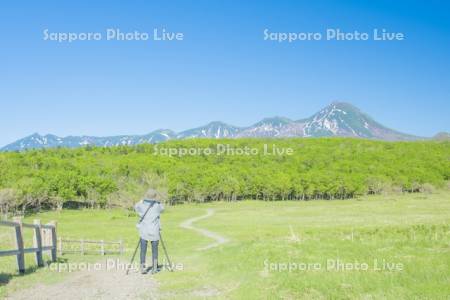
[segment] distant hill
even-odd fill
[[[441,132],[437,134],[431,139],[438,140],[450,140],[450,133],[446,132]]]
[[[239,127],[216,121],[200,127],[176,133],[167,129],[158,130],[145,135],[126,135],[105,137],[77,136],[59,137],[51,134],[43,135],[36,133],[21,139],[2,148],[1,151],[19,151],[29,149],[60,147],[67,147],[71,148],[89,145],[102,146],[133,145],[144,143],[157,143],[173,139],[200,138],[222,138],[261,137],[270,138],[293,137],[330,137],[334,136],[362,138],[394,141],[423,139],[423,138],[403,133],[387,128],[370,117],[351,104],[343,102],[334,102],[308,118],[295,121],[282,117],[267,118],[247,127]],[[443,133],[438,136],[440,140],[446,134],[448,138],[448,133]]]

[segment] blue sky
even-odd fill
[[[443,1],[268,1],[218,1],[73,1],[64,4],[59,1],[5,1],[0,4],[1,63],[0,67],[1,127],[0,146],[35,132],[61,135],[96,135],[143,134],[159,128],[168,128],[178,131],[218,120],[240,126],[249,125],[263,118],[277,115],[297,119],[309,116],[331,102],[338,100],[352,103],[386,126],[409,133],[426,136],[450,129],[450,5]],[[155,28],[184,33],[184,41],[175,42],[135,41],[98,41],[63,43],[43,40],[43,29],[52,32],[103,32],[108,28],[118,28],[123,31],[151,32]],[[322,32],[329,28],[339,28],[344,31],[371,32],[375,28],[405,33],[405,41],[308,41],[289,43],[265,42],[263,32],[266,28],[273,32]]]

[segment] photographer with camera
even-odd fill
[[[146,193],[144,199],[136,204],[134,207],[140,218],[140,222],[136,225],[138,229],[140,237],[140,270],[142,274],[146,274],[151,269],[152,274],[159,272],[160,268],[158,265],[158,249],[159,241],[161,238],[160,232],[161,228],[160,223],[160,215],[165,208],[161,202],[161,196],[155,189],[149,189]],[[150,268],[146,268],[146,259],[147,245],[150,240],[152,251],[152,265]]]

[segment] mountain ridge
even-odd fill
[[[306,119],[293,120],[279,116],[265,118],[255,124],[244,127],[235,126],[221,121],[214,121],[202,126],[182,131],[177,133],[169,129],[159,129],[143,135],[123,135],[99,137],[85,135],[60,137],[52,134],[41,135],[36,133],[18,140],[1,148],[0,151],[19,151],[31,149],[62,147],[75,148],[89,145],[98,146],[106,146],[133,145],[145,143],[158,143],[174,139],[201,138],[255,138],[262,137],[266,138],[311,137],[349,137],[396,141],[402,141],[417,140],[425,138],[403,133],[389,128],[381,124],[352,104],[344,102],[333,102]]]

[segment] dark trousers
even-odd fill
[[[146,240],[140,239],[140,262],[141,266],[144,266],[145,265],[147,249],[148,241]],[[157,267],[158,257],[158,247],[159,241],[151,241],[152,253],[152,265],[155,267]]]

